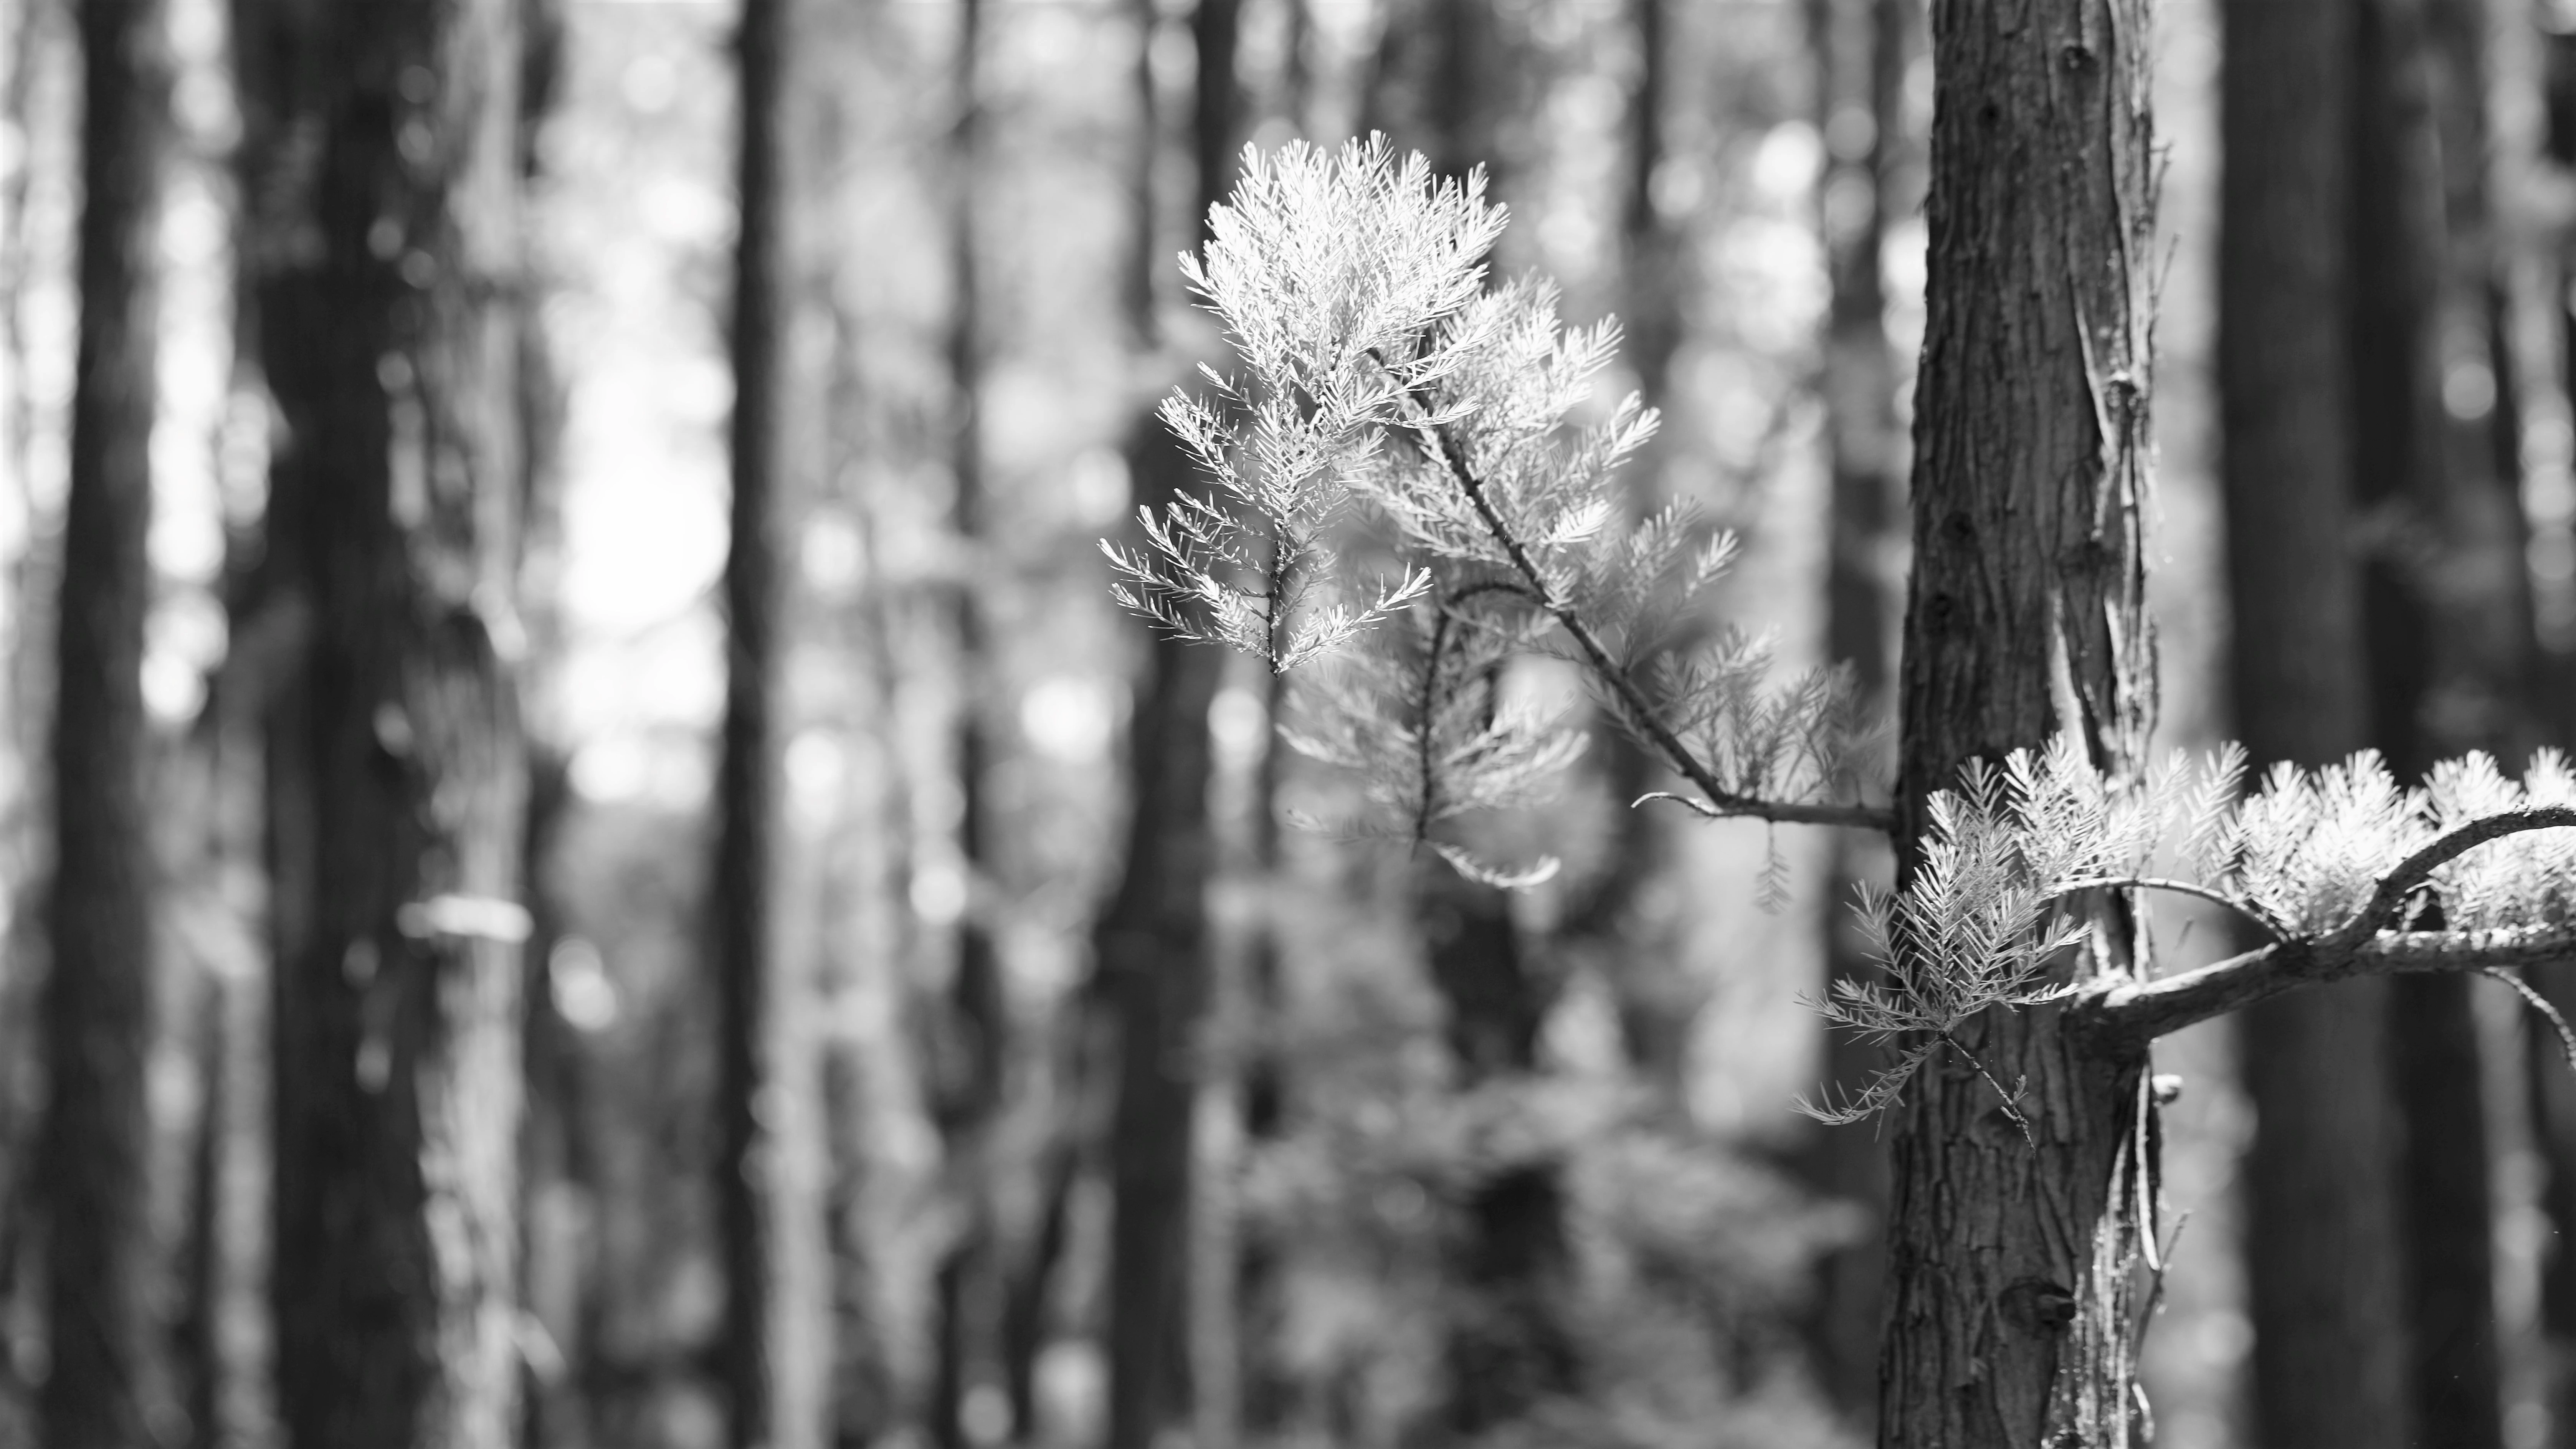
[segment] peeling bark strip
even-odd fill
[[[2153,712],[2152,635],[2144,614],[2140,508],[2144,488],[2155,200],[2144,0],[1935,0],[1932,17],[1935,74],[1927,328],[1916,418],[1913,552],[1901,687],[1901,841],[1921,839],[1928,797],[1971,758],[1993,759],[2071,728],[2115,777],[2139,764]],[[2153,1257],[2155,1117],[2143,1080],[2144,1049],[2082,1055],[2057,1007],[1983,1017],[1965,1041],[2000,1080],[2016,1084],[2037,1145],[2026,1144],[1974,1067],[1951,1054],[1909,1091],[1894,1149],[1888,1314],[1882,1352],[1880,1443],[1893,1449],[2111,1448],[2144,1440],[2134,1380],[2139,1265]],[[2125,977],[2137,946],[2126,902],[2106,894],[2096,899],[2097,943],[2075,969],[2090,977]]]
[[[50,1081],[33,1184],[46,1224],[47,1332],[53,1358],[38,1401],[44,1442],[112,1449],[150,1444],[167,1426],[157,1347],[149,1176],[152,1132],[143,1076],[153,1037],[153,862],[145,777],[150,740],[139,682],[152,577],[145,547],[152,505],[148,443],[155,411],[157,226],[169,73],[159,0],[91,0],[77,9],[85,66],[79,284],[82,305],[58,614],[58,707],[52,743],[55,862],[48,923],[53,960],[40,995]]]
[[[296,1449],[508,1444],[516,1426],[514,1151],[520,1114],[519,953],[508,911],[431,906],[443,898],[505,904],[518,893],[524,768],[511,662],[522,645],[512,604],[521,480],[515,391],[520,10],[517,0],[257,0],[237,10],[252,133],[303,138],[261,157],[246,274],[255,291],[261,362],[285,424],[273,468],[267,589],[309,602],[313,628],[270,719],[270,831],[274,882],[277,1380],[282,1416]]]

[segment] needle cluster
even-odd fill
[[[1120,601],[1174,635],[1252,652],[1281,673],[1329,659],[1299,690],[1292,745],[1362,776],[1385,831],[1436,847],[1471,873],[1514,884],[1544,873],[1480,868],[1434,831],[1457,815],[1530,801],[1581,751],[1580,721],[1530,705],[1510,684],[1519,662],[1542,656],[1571,662],[1613,718],[1694,788],[1680,798],[1706,813],[1883,826],[1884,812],[1830,802],[1846,786],[1851,691],[1840,672],[1822,671],[1775,689],[1764,643],[1702,627],[1705,593],[1733,559],[1734,543],[1677,506],[1630,524],[1612,487],[1617,471],[1653,436],[1658,417],[1633,394],[1600,408],[1595,393],[1619,343],[1616,322],[1569,328],[1550,282],[1488,279],[1486,260],[1506,221],[1478,173],[1448,180],[1376,137],[1328,153],[1297,142],[1269,155],[1249,151],[1234,197],[1212,211],[1205,254],[1181,262],[1190,286],[1222,323],[1241,370],[1205,369],[1201,393],[1178,392],[1161,411],[1206,475],[1207,489],[1140,512],[1138,543],[1105,543]]]
[[[2104,777],[2071,734],[2040,751],[2015,751],[1999,768],[1972,761],[1956,790],[1934,795],[1920,865],[1898,893],[1866,891],[1859,908],[1882,973],[1877,981],[1838,981],[1822,1012],[1840,1026],[1904,1044],[1898,1061],[1847,1102],[1808,1108],[1828,1121],[1861,1118],[1893,1102],[1908,1078],[1945,1045],[1961,1050],[1959,1029],[1989,1007],[2029,1008],[2100,988],[2085,1008],[2128,1036],[2146,1038],[2295,986],[2388,970],[2497,971],[2576,953],[2576,775],[2556,751],[2539,751],[2522,781],[2511,780],[2483,753],[2439,765],[2422,788],[2401,787],[2374,752],[2317,770],[2276,765],[2247,793],[2243,752],[2232,745],[2194,766],[2175,755],[2134,782]],[[2107,893],[2163,890],[2209,900],[2241,915],[2269,943],[2255,951],[2174,978],[2080,981],[2074,963],[2090,928],[2085,910]]]

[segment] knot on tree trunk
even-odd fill
[[[2060,1283],[2039,1279],[2023,1279],[2008,1287],[1999,1297],[1999,1307],[2005,1320],[2024,1333],[2034,1335],[2060,1332],[2073,1320],[2077,1304],[2072,1291]]]

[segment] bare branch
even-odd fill
[[[2576,960],[2576,927],[2557,925],[2472,931],[2390,931],[2410,893],[2428,883],[2442,866],[2480,845],[2533,830],[2576,827],[2576,807],[2551,805],[2499,812],[2450,829],[2411,854],[2378,879],[2365,903],[2345,924],[2322,936],[2281,939],[2276,927],[2272,944],[2198,969],[2151,981],[2114,984],[2091,992],[2072,1008],[2086,1029],[2105,1042],[2134,1047],[2181,1028],[2311,984],[2403,972],[2491,972],[2512,967]]]
[[[1872,806],[1775,802],[1721,792],[1715,793],[1716,805],[1673,792],[1656,791],[1639,796],[1631,808],[1653,801],[1676,803],[1708,819],[1758,819],[1772,822],[1846,827],[1892,834],[1895,828],[1894,812]]]
[[[2106,1047],[2137,1048],[2157,1037],[2308,985],[2405,972],[2474,972],[2576,961],[2576,925],[2473,931],[2383,932],[2364,940],[2346,940],[2342,931],[2328,937],[2282,941],[2191,971],[2151,981],[2118,983],[2089,991],[2069,1006],[2075,1027]]]

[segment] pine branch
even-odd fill
[[[2121,983],[2094,989],[2070,1004],[2072,1024],[2099,1044],[2116,1049],[2137,1049],[2158,1037],[2302,988],[2336,981],[2411,972],[2475,972],[2576,962],[2576,925],[2549,925],[2474,931],[2383,932],[2361,940],[2345,940],[2342,935],[2281,941],[2201,968],[2152,981]]]
[[[1416,426],[1520,577],[1529,597],[1574,641],[1597,678],[1616,694],[1623,708],[1671,765],[1706,796],[1704,802],[1663,794],[1709,818],[1748,817],[1783,823],[1805,823],[1863,828],[1893,835],[1897,825],[1893,811],[1863,806],[1815,805],[1763,800],[1730,792],[1665,724],[1627,670],[1618,665],[1593,630],[1538,567],[1521,539],[1505,523],[1447,427],[1427,421],[1416,421]]]
[[[2517,833],[2550,828],[2576,827],[2576,806],[2550,805],[2502,812],[2473,820],[2440,835],[2405,858],[2377,882],[2368,901],[2331,939],[2352,942],[2364,940],[2396,921],[2408,895],[2428,882],[2438,868],[2477,846]]]

